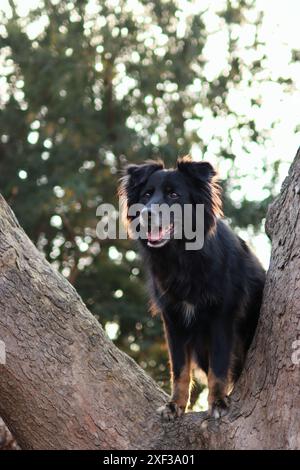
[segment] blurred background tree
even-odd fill
[[[167,356],[160,319],[149,316],[142,269],[134,243],[124,240],[98,242],[96,235],[96,208],[102,202],[117,204],[116,191],[121,168],[126,161],[141,163],[146,158],[162,157],[168,165],[174,165],[177,156],[190,152],[195,159],[208,159],[217,166],[223,181],[225,213],[240,234],[251,239],[267,265],[268,243],[263,233],[263,221],[267,206],[277,192],[292,151],[282,152],[282,147],[275,151],[272,145],[276,129],[280,129],[280,108],[269,109],[282,99],[295,96],[295,82],[292,78],[300,68],[273,70],[270,64],[272,56],[264,39],[264,17],[259,1],[249,0],[212,2],[163,0],[32,0],[24,2],[10,0],[1,6],[0,188],[29,236],[72,284],[118,346],[128,353],[164,387],[168,389]],[[298,67],[299,53],[288,45],[288,63]],[[289,120],[289,132],[295,132],[294,120]]]

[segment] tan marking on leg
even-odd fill
[[[166,404],[161,407],[157,410],[158,412],[164,420],[170,421],[182,415],[185,411],[188,405],[190,396],[190,392],[192,383],[191,376],[191,370],[189,357],[187,356],[186,364],[183,368],[179,377],[177,378],[174,377],[173,373],[171,373],[172,383],[172,393],[170,401]]]
[[[177,404],[181,408],[185,411],[189,401],[192,382],[191,370],[191,366],[189,358],[187,357],[186,363],[181,372],[179,378],[175,378],[172,372],[172,394],[171,401]]]
[[[223,380],[217,378],[214,374],[211,369],[209,369],[208,378],[208,389],[209,387],[208,400],[209,407],[210,409],[213,405],[213,404],[219,401],[225,400],[226,402],[226,398],[228,391],[228,381],[227,379]]]
[[[172,393],[171,398],[169,402],[162,406],[157,410],[161,417],[165,420],[171,421],[180,416],[185,412],[189,402],[190,394],[192,384],[192,380],[191,357],[190,353],[187,349],[185,356],[185,363],[183,367],[179,376],[175,378],[172,368],[171,369],[171,375]],[[172,362],[170,359],[171,365],[172,367]]]

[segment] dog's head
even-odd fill
[[[150,248],[161,248],[174,238],[176,226],[176,215],[175,206],[184,209],[186,203],[194,208],[199,204],[204,204],[204,235],[214,230],[217,217],[222,214],[220,194],[220,188],[217,182],[216,172],[209,162],[193,162],[188,156],[177,160],[177,169],[165,169],[162,161],[149,161],[141,165],[128,165],[119,187],[119,194],[122,205],[123,218],[129,223],[135,220],[145,228],[146,237],[142,242]],[[167,224],[163,219],[160,207],[171,208],[171,213]],[[130,207],[139,203],[140,210],[133,215],[130,214]]]

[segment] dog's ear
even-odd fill
[[[127,176],[127,180],[128,185],[135,187],[145,183],[151,175],[153,173],[164,168],[163,162],[159,161],[151,161],[151,160],[139,165],[133,164],[129,164],[125,169],[125,177]]]
[[[200,180],[204,182],[210,182],[214,179],[217,174],[212,165],[208,162],[193,162],[189,156],[185,156],[177,160],[177,167],[180,172],[184,173],[191,178]]]
[[[217,217],[222,216],[221,188],[218,183],[217,178],[217,174],[212,165],[207,162],[193,162],[189,156],[177,160],[177,168],[182,174],[189,178],[190,187],[192,200],[197,204],[204,204],[205,226],[205,234],[215,229]]]

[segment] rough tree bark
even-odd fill
[[[152,380],[127,356],[115,347],[89,312],[71,285],[54,270],[28,239],[4,200],[0,198],[0,339],[5,342],[7,359],[5,365],[0,365],[0,413],[23,449],[285,449],[300,449],[300,397],[299,393],[300,373],[299,321],[300,309],[300,150],[283,185],[281,193],[269,209],[266,227],[272,242],[272,259],[267,279],[260,322],[243,374],[232,396],[232,411],[219,422],[207,420],[205,413],[190,413],[173,423],[162,423],[156,414],[156,409],[167,397]]]

